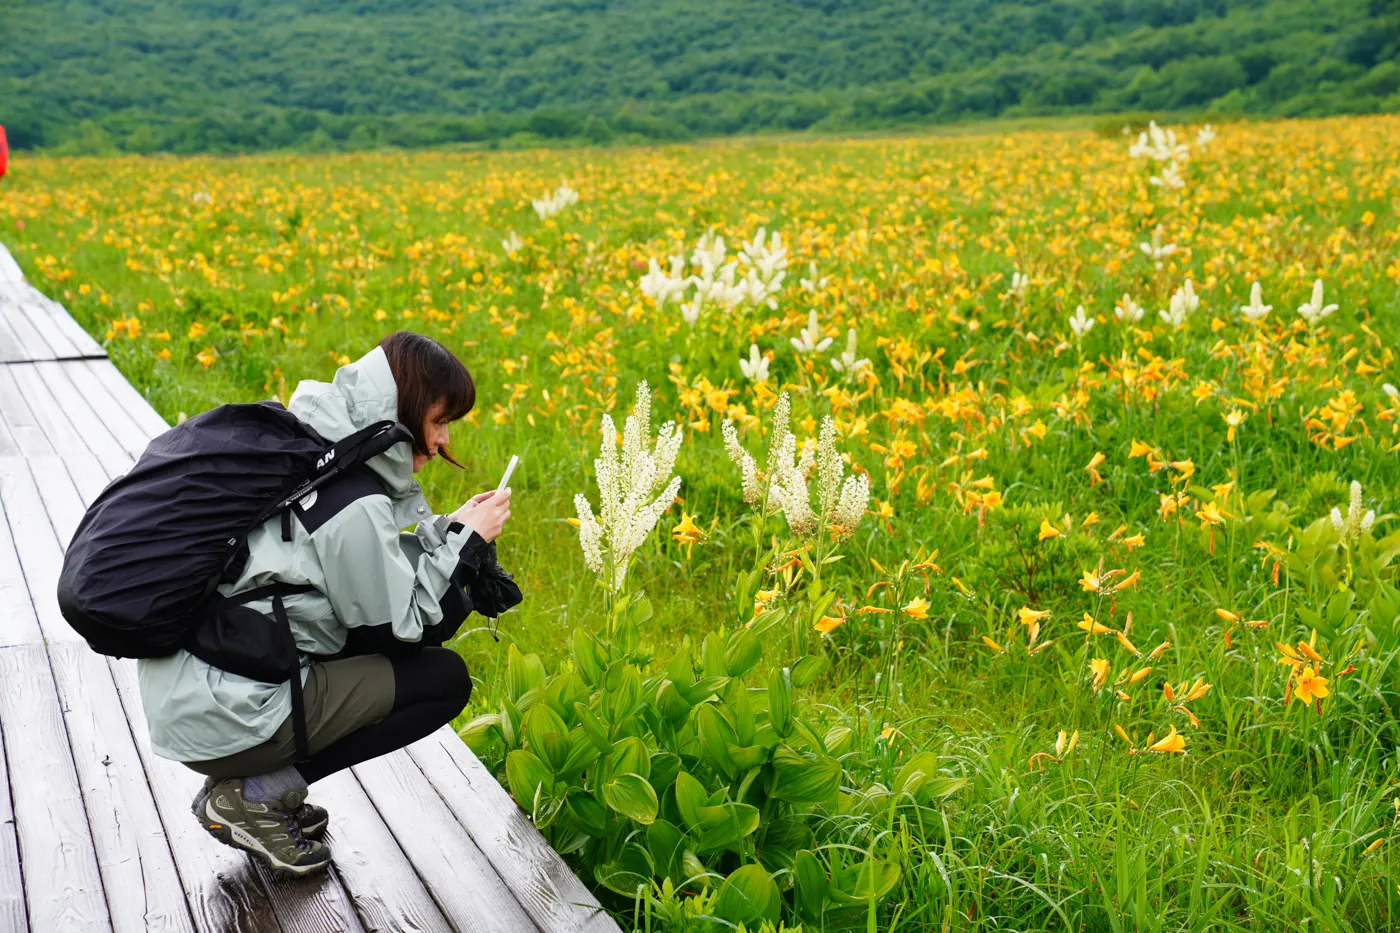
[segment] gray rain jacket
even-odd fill
[[[443,620],[445,599],[450,607],[456,588],[452,579],[460,563],[476,569],[488,563],[508,582],[495,563],[494,548],[464,525],[432,513],[412,470],[412,445],[403,441],[369,460],[349,493],[318,489],[301,501],[291,522],[292,540],[283,541],[281,518],[275,516],[248,534],[249,559],[236,583],[219,585],[218,592],[228,596],[276,582],[312,585],[316,591],[286,596],[283,600],[301,656],[303,684],[313,655],[333,655],[345,649],[352,629],[381,636],[360,643],[418,643]],[[291,713],[291,683],[271,684],[228,673],[180,650],[166,657],[138,660],[139,686],[155,753],[179,761],[199,761],[230,755],[265,742]],[[378,347],[338,370],[331,383],[300,381],[287,408],[332,443],[379,420],[397,420],[397,388],[385,353]],[[400,542],[400,529],[416,523],[415,535],[422,552],[415,565]],[[247,603],[250,608],[271,614],[271,599]],[[471,606],[450,622],[453,633]]]

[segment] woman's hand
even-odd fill
[[[469,526],[487,542],[493,541],[500,533],[505,523],[510,517],[511,490],[507,488],[500,494],[493,490],[476,495],[455,512],[449,516],[449,521],[460,521]]]

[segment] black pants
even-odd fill
[[[430,734],[460,714],[470,698],[472,683],[464,660],[451,649],[428,647],[411,655],[391,659],[395,676],[393,708],[383,720],[350,733],[295,766],[309,785],[343,769],[401,748]]]

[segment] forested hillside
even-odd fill
[[[0,0],[0,117],[14,146],[80,151],[193,151],[426,145],[511,138],[663,139],[766,130],[837,130],[1033,114],[1180,110],[1289,115],[1400,110],[1400,0],[716,0],[706,3],[646,0],[277,0]]]

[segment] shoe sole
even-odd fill
[[[270,854],[249,834],[230,825],[215,814],[208,814],[206,803],[206,816],[201,821],[208,833],[225,845],[242,850],[262,863],[277,880],[297,880],[327,869],[332,861],[328,856],[324,861],[310,865],[298,866],[283,862]]]

